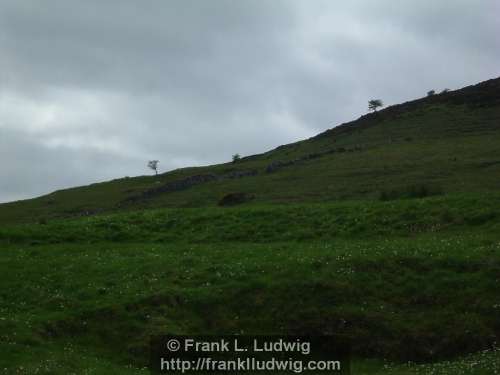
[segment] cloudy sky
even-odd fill
[[[145,0],[0,0],[0,202],[32,197],[62,188],[126,176],[147,174],[146,162],[150,159],[159,159],[161,172],[179,167],[228,161],[234,153],[246,155],[262,152],[280,145],[308,137],[365,113],[368,99],[378,97],[391,104],[423,96],[429,89],[458,88],[500,75],[500,2],[496,0],[357,0],[343,1],[301,0]]]

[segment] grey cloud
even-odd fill
[[[285,1],[246,0],[178,1],[86,1],[50,0],[45,2],[0,0],[0,141],[2,157],[0,164],[0,201],[37,195],[55,189],[117,177],[147,173],[145,164],[148,159],[160,159],[162,170],[227,161],[233,153],[250,154],[265,151],[278,145],[307,137],[365,113],[367,99],[379,97],[389,104],[423,96],[428,89],[456,88],[499,75],[499,4],[494,0],[398,1],[363,1],[335,2],[323,0]],[[34,163],[45,173],[22,173]]]
[[[44,146],[35,139],[30,138],[20,131],[2,129],[2,136],[0,140],[0,175],[4,178],[0,179],[1,202],[28,198],[46,193],[48,185],[53,189],[63,186],[82,185],[94,180],[113,178],[126,175],[128,165],[133,165],[133,160],[117,155],[111,156],[107,153],[94,149],[83,152],[65,146],[57,147]]]

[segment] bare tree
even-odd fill
[[[159,160],[150,160],[149,162],[148,160],[148,165],[147,165],[150,169],[154,170],[156,175],[158,174],[158,168]]]
[[[371,111],[376,112],[378,107],[382,107],[383,105],[383,104],[382,100],[378,99],[373,99],[368,102],[368,110]]]

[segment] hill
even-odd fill
[[[499,298],[500,270],[500,122],[500,78],[470,87],[397,105],[327,131],[313,138],[227,164],[177,170],[158,176],[128,178],[55,192],[40,198],[0,205],[0,373],[13,374],[147,374],[150,336],[162,334],[249,334],[310,335],[341,334],[348,338],[352,347],[352,375],[467,374],[491,375],[500,369],[500,302]],[[247,193],[231,199],[255,197],[232,208],[217,206],[221,198],[229,193]]]
[[[353,374],[491,374],[500,362],[500,355],[494,344],[500,339],[498,288],[500,280],[500,193],[478,194],[465,193],[459,195],[385,201],[361,201],[290,205],[244,206],[229,209],[214,207],[146,210],[2,227],[0,231],[0,270],[2,277],[0,320],[0,365],[7,373],[94,374],[145,373],[150,334],[291,334],[304,335],[341,333],[349,336],[353,350]],[[406,364],[407,361],[424,363],[417,366]]]
[[[106,212],[163,207],[195,207],[214,206],[228,193],[245,193],[255,197],[250,204],[319,202],[353,199],[386,199],[447,193],[498,191],[500,170],[500,77],[458,90],[427,97],[390,107],[336,127],[307,140],[282,146],[263,154],[245,157],[236,163],[228,163],[204,167],[178,169],[161,175],[119,179],[55,192],[38,198],[0,205],[0,223],[10,223],[89,215]]]

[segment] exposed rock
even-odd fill
[[[177,191],[186,189],[199,184],[217,180],[218,176],[214,174],[205,174],[201,175],[197,175],[188,177],[180,180],[176,180],[153,189],[146,190],[142,195],[146,197],[160,193]]]
[[[137,195],[132,196],[124,200],[123,203],[127,203],[134,202],[150,198],[159,194],[184,190],[196,185],[214,181],[218,181],[224,179],[234,179],[258,175],[258,170],[236,170],[222,175],[206,174],[190,176],[186,178],[173,181],[147,190]]]
[[[231,193],[226,195],[218,202],[219,207],[220,206],[231,206],[241,204],[250,201],[255,198],[255,196],[251,194],[245,193]]]
[[[254,176],[258,174],[258,171],[256,170],[247,170],[245,171],[233,171],[227,174],[221,176],[221,178],[226,178],[230,179],[246,177],[250,176]]]
[[[305,159],[313,159],[318,158],[324,155],[324,152],[323,154],[319,153],[313,153],[306,155]]]
[[[295,164],[296,162],[295,160],[292,160],[288,161],[275,161],[269,164],[266,168],[266,173],[272,173],[276,171],[281,168],[291,165]]]
[[[348,152],[361,151],[363,147],[357,145],[353,148],[347,148],[341,147],[334,149],[327,150],[322,152],[308,154],[302,157],[293,160],[285,161],[274,161],[266,167],[266,173],[272,173],[282,168],[304,161],[319,158],[329,154],[338,153]]]
[[[282,166],[281,162],[271,162],[266,168],[266,173],[272,173],[278,170]]]

